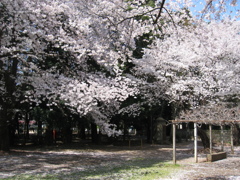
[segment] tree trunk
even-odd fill
[[[8,151],[10,150],[9,143],[9,134],[8,127],[3,125],[2,123],[0,126],[0,137],[1,135],[0,142],[0,150],[4,151]]]
[[[128,134],[126,121],[124,118],[123,123],[123,141],[125,142],[127,139]]]
[[[12,61],[12,63],[8,68],[8,70],[3,69],[3,64],[0,65],[0,69],[2,72],[0,75],[0,80],[4,82],[5,87],[4,87],[6,92],[1,94],[0,95],[0,150],[7,151],[10,149],[9,126],[13,117],[13,110],[15,107],[15,98],[13,95],[16,89],[16,82],[15,82],[17,70],[18,62],[19,61],[15,58],[12,59],[8,62]]]
[[[98,142],[98,138],[97,129],[97,125],[95,123],[91,123],[91,132],[92,142],[97,144]]]
[[[240,135],[240,127],[239,126],[235,124],[233,127],[233,131],[234,137],[233,142],[234,140],[234,145],[239,145]]]
[[[147,129],[146,127],[147,133],[147,141],[148,143],[152,143],[152,135],[151,137],[152,132],[152,128],[151,119],[149,123],[148,121],[146,125]]]
[[[204,130],[203,130],[199,128],[198,129],[198,133],[202,141],[204,149],[209,148],[210,148],[210,142],[209,138]]]
[[[66,143],[71,143],[72,141],[72,132],[71,127],[64,127],[63,130],[63,142]]]
[[[25,145],[26,143],[29,139],[29,119],[28,115],[29,115],[26,111],[25,118],[25,124],[24,131],[25,131],[24,135],[24,139]]]
[[[4,106],[4,105],[3,103],[1,108],[0,106],[0,150],[5,151],[9,151],[10,147],[8,146],[10,146],[9,141],[9,133],[7,119],[7,110]]]
[[[45,139],[44,143],[48,145],[52,145],[53,143],[53,129],[51,127],[47,127],[45,134]]]
[[[43,143],[42,130],[42,121],[40,120],[38,120],[38,124],[37,135],[37,143],[40,145],[44,144]]]
[[[82,122],[82,125],[79,121],[78,126],[78,131],[79,129],[78,133],[78,137],[83,140],[85,140],[86,139],[85,126]]]

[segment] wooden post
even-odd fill
[[[197,150],[198,152],[197,145],[197,123],[194,123],[194,154],[196,164],[198,161],[198,155]]]
[[[223,132],[224,134],[223,129],[223,125],[221,125],[221,150],[223,153],[224,149],[224,135]]]
[[[212,154],[212,125],[209,125],[209,133],[210,147],[210,154]]]
[[[173,127],[172,125],[173,129],[173,164],[176,164],[176,124],[173,123]]]
[[[231,153],[234,154],[234,149],[233,136],[233,125],[231,125]]]

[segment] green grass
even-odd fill
[[[170,163],[167,163],[159,162],[159,160],[153,159],[147,159],[139,158],[134,160],[128,161],[120,165],[118,165],[114,166],[110,164],[109,166],[100,167],[93,169],[89,171],[74,173],[76,174],[70,174],[73,176],[69,179],[93,180],[97,180],[101,179],[106,180],[120,180],[118,179],[127,180],[150,180],[157,179],[165,177],[178,170],[180,166],[178,165],[174,165]]]
[[[66,180],[64,179],[71,180],[121,180],[119,179],[126,180],[151,180],[158,179],[166,177],[172,173],[178,171],[180,167],[179,165],[174,165],[170,163],[164,163],[159,161],[155,159],[146,159],[138,158],[138,159],[127,161],[123,163],[117,165],[113,165],[109,161],[109,165],[94,167],[90,167],[83,171],[76,172],[65,174],[30,175],[20,175],[9,178],[6,180]]]
[[[149,180],[158,179],[162,177],[162,178],[167,176],[175,171],[176,171],[179,166],[178,165],[166,164],[158,164],[160,165],[151,166],[153,167],[142,168],[135,172],[135,174],[128,180]]]

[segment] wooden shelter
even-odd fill
[[[229,125],[231,128],[231,152],[234,153],[233,140],[233,125],[236,124],[240,124],[240,120],[215,120],[217,121],[210,120],[212,121],[204,120],[186,120],[178,119],[180,120],[175,120],[169,121],[172,123],[173,131],[173,163],[176,164],[176,125],[182,123],[194,123],[194,156],[196,164],[198,162],[198,158],[197,139],[198,133],[197,128],[198,124],[208,124],[209,126],[209,131],[210,149],[210,154],[212,154],[212,125],[216,125],[221,127],[221,148],[222,152],[224,150],[223,135],[223,126],[225,125]]]

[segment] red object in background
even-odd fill
[[[31,120],[30,122],[29,120],[29,125],[33,125],[37,123],[35,120]],[[25,120],[19,120],[18,123],[21,124],[25,124]]]
[[[56,140],[56,130],[54,128],[53,133],[53,140]]]

